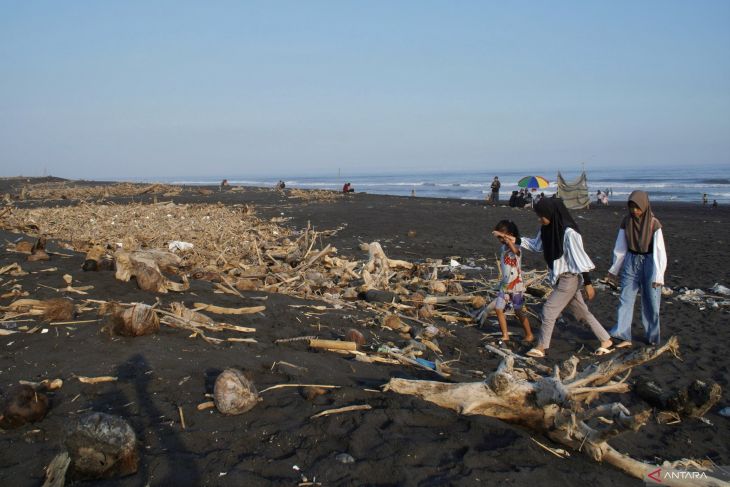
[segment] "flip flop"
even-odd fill
[[[600,347],[595,350],[594,355],[599,356],[601,356],[609,354],[613,352],[615,348],[610,348]]]
[[[631,348],[632,346],[632,342],[630,341],[623,341],[621,342],[614,347],[618,349],[627,348]]]
[[[527,356],[535,358],[543,358],[545,357],[545,353],[541,350],[536,348],[533,348],[526,352]]]

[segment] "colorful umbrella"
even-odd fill
[[[519,180],[518,185],[519,187],[531,189],[532,188],[538,189],[545,188],[549,186],[549,182],[545,178],[538,176],[527,176]]]

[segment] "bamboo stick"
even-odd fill
[[[335,340],[327,340],[313,339],[309,341],[309,345],[311,348],[322,349],[339,350],[343,350],[350,351],[357,350],[357,344],[354,342]]]

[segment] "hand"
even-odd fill
[[[588,284],[584,286],[584,287],[586,294],[586,296],[590,302],[594,299],[596,293],[592,285]]]

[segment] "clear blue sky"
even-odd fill
[[[307,174],[346,172],[465,170],[501,168],[551,168],[588,160],[591,166],[730,164],[730,1],[417,1],[113,1],[0,1],[0,176],[52,174],[71,178]]]

